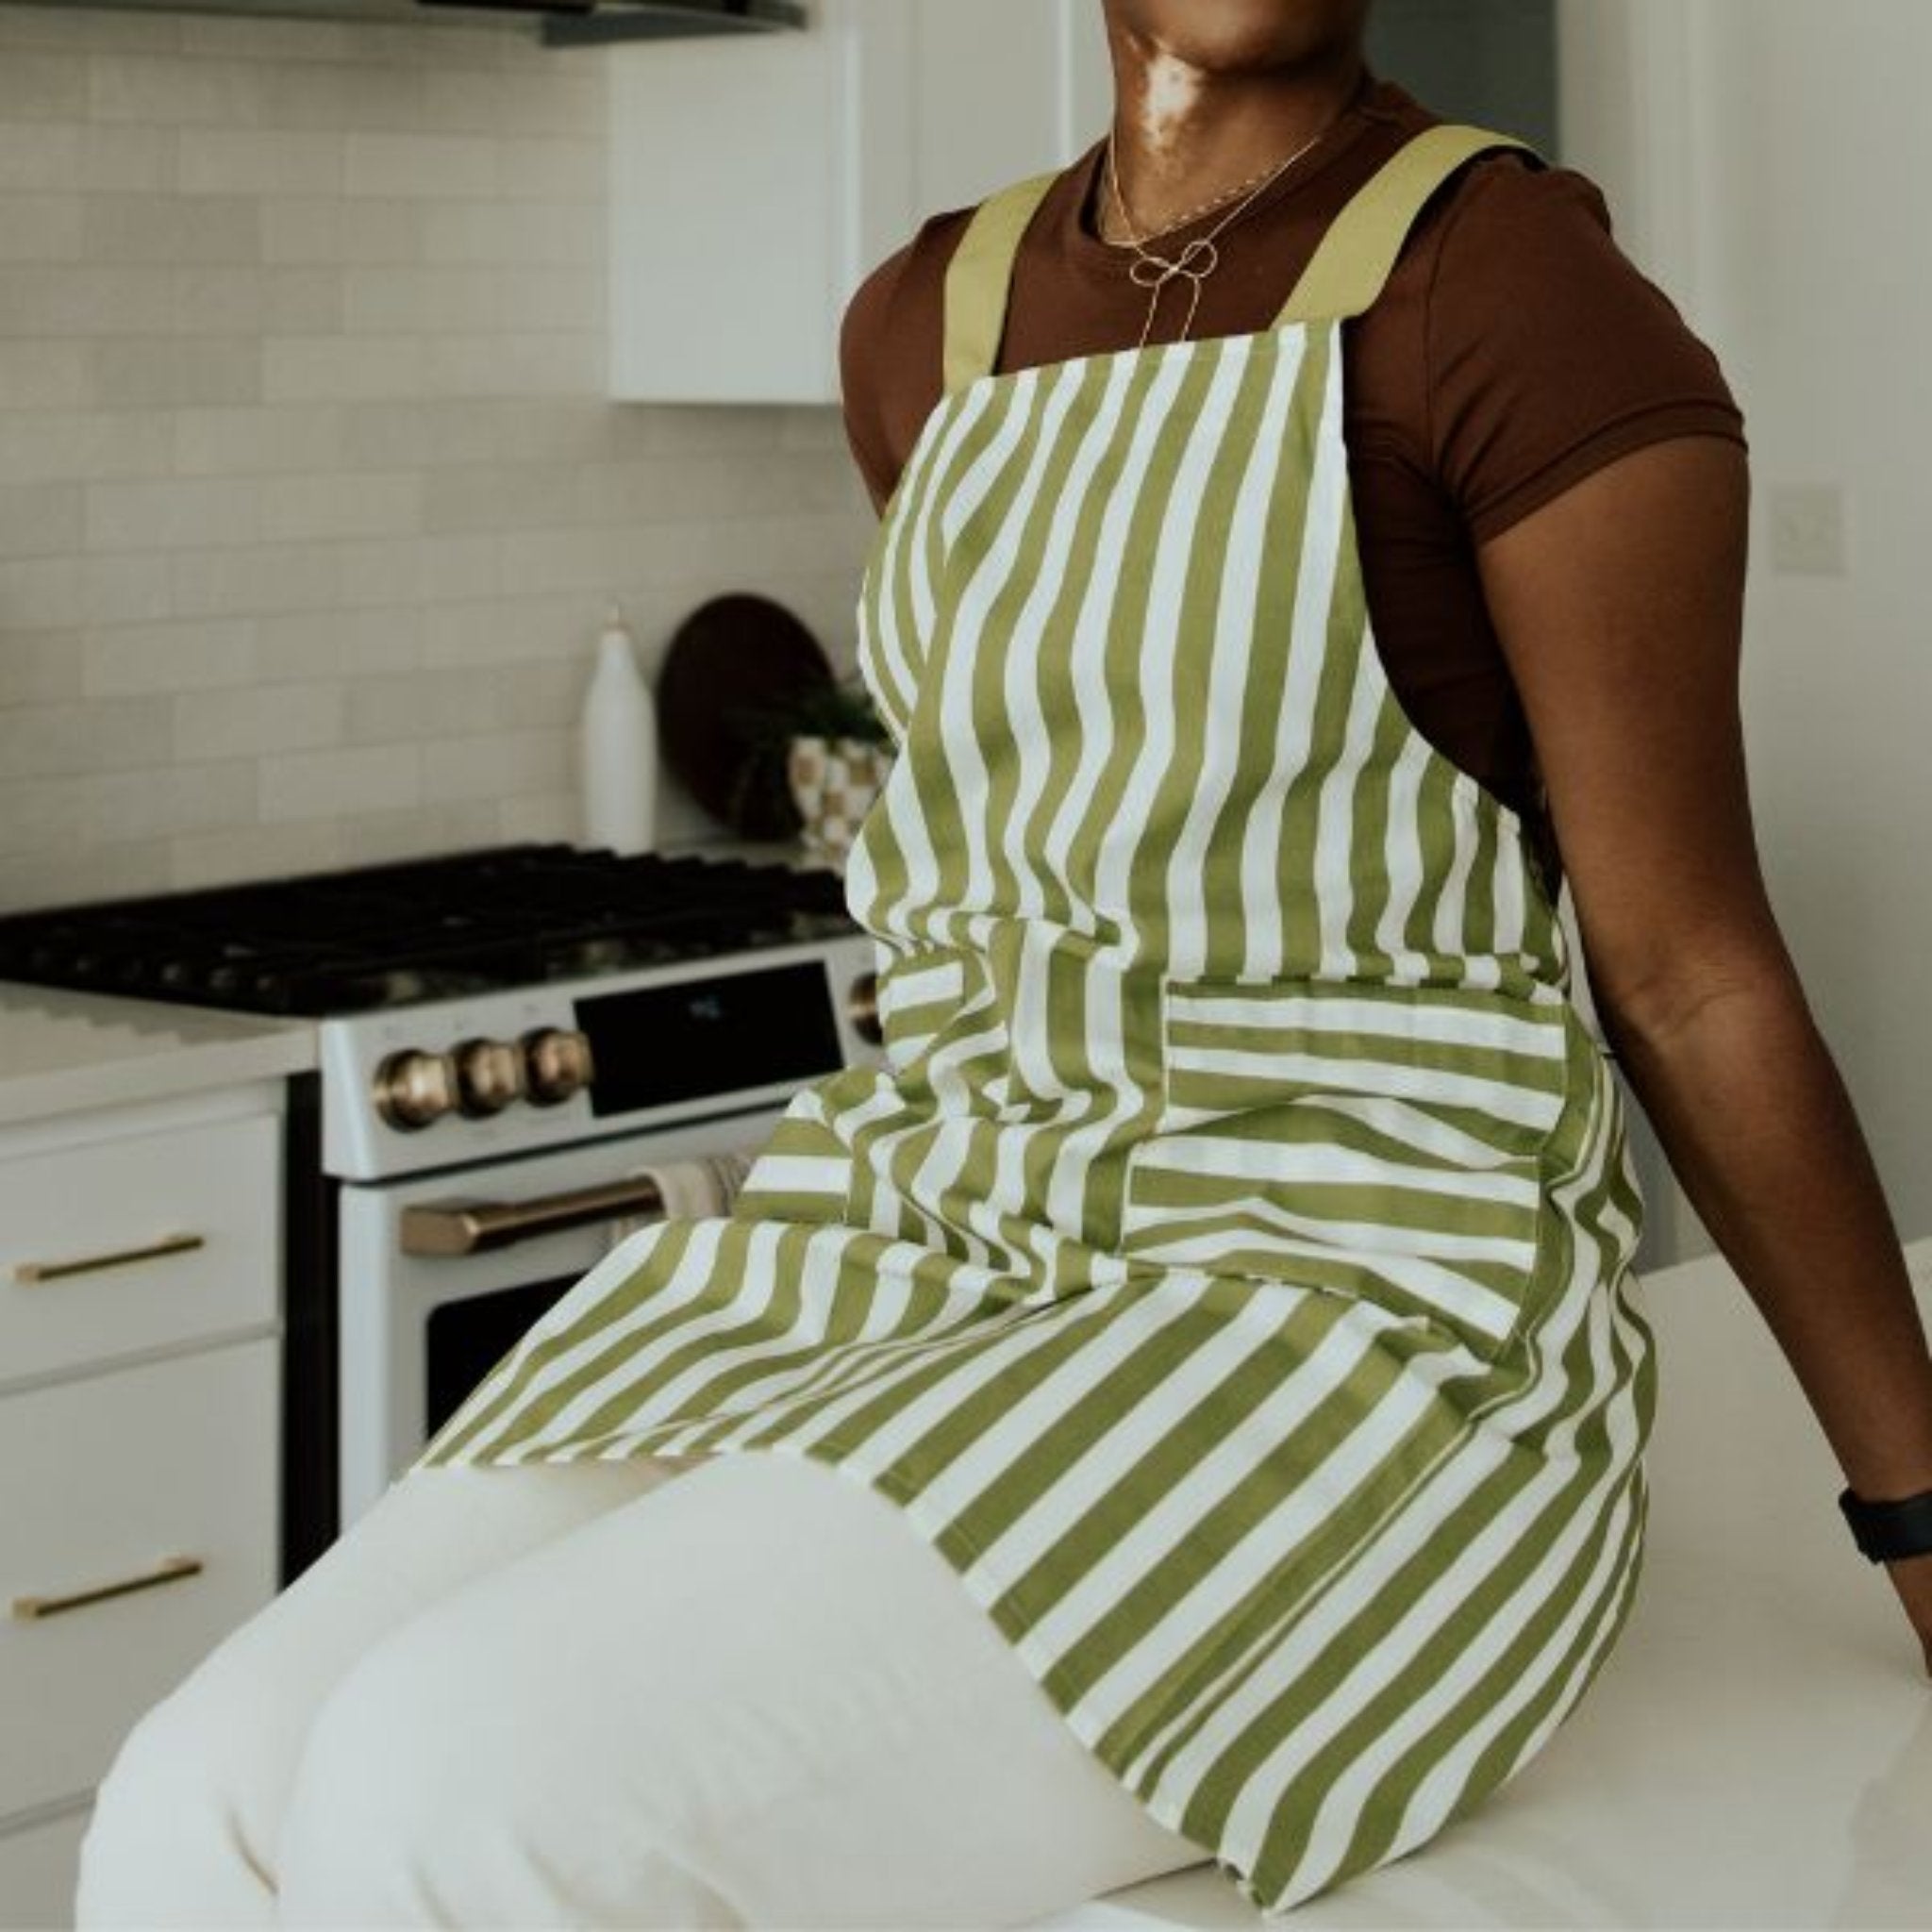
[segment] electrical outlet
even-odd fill
[[[1772,568],[1780,573],[1842,576],[1849,573],[1844,492],[1839,485],[1773,485],[1768,493]]]

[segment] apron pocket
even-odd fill
[[[1196,979],[1163,984],[1161,1033],[1166,1086],[1161,1120],[1129,1150],[1124,1179],[1122,1251],[1133,1258],[1324,1288],[1443,1326],[1486,1360],[1501,1353],[1516,1334],[1537,1261],[1545,1200],[1541,1157],[1565,1109],[1570,1029],[1562,1003],[1535,1003],[1477,989]]]

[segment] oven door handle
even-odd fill
[[[626,1216],[661,1215],[665,1203],[657,1182],[641,1176],[519,1202],[452,1200],[414,1204],[402,1209],[399,1241],[404,1255],[427,1257],[456,1257],[513,1246],[520,1242]]]

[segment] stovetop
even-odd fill
[[[252,884],[66,907],[0,917],[0,978],[252,1012],[320,1019],[854,933],[841,874],[829,869],[692,854],[631,856],[533,842]]]

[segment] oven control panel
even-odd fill
[[[322,1032],[325,1171],[341,1179],[370,1180],[529,1151],[615,1132],[636,1132],[787,1099],[802,1085],[848,1065],[881,1060],[874,940],[859,934],[324,1022]]]

